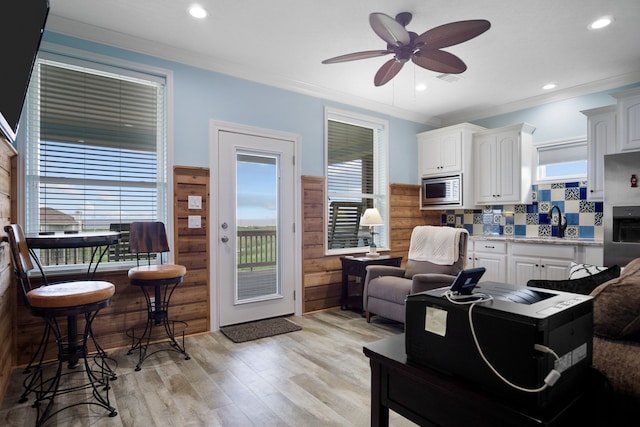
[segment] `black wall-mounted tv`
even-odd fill
[[[0,5],[0,131],[8,138],[10,142],[14,142],[18,128],[19,121],[36,56],[39,48],[49,10],[49,0],[1,0]]]

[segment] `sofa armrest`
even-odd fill
[[[368,301],[367,299],[369,282],[377,278],[385,276],[389,276],[404,277],[405,269],[399,267],[380,265],[370,265],[366,267],[367,271],[363,287],[363,310],[367,311],[368,305]]]
[[[413,294],[441,287],[449,287],[453,283],[456,278],[455,276],[444,274],[435,274],[424,273],[420,274],[417,274],[413,276],[411,293]]]
[[[367,272],[365,280],[365,283],[376,278],[384,276],[395,276],[400,277],[404,276],[405,269],[398,267],[382,265],[370,265],[366,267]]]

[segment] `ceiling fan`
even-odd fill
[[[370,13],[369,18],[370,24],[375,33],[387,43],[387,48],[383,50],[372,50],[347,54],[324,60],[322,64],[329,64],[364,59],[392,54],[395,56],[382,65],[374,77],[374,86],[382,86],[393,78],[402,68],[407,61],[411,60],[417,65],[426,69],[441,73],[456,74],[464,72],[467,68],[464,62],[456,56],[440,49],[467,41],[487,31],[491,25],[488,20],[469,20],[453,22],[436,27],[421,34],[407,31],[405,27],[409,24],[412,18],[412,13],[404,12],[397,15],[395,19],[383,13]]]

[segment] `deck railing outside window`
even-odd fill
[[[277,242],[275,229],[238,230],[237,251],[238,270],[250,271],[275,267],[277,259]],[[92,258],[92,248],[79,248],[77,249],[54,249],[40,250],[39,257],[43,266],[83,264],[89,263]],[[128,230],[119,230],[121,234],[121,239],[118,245],[111,246],[100,262],[113,262],[135,260],[135,256],[128,253]]]

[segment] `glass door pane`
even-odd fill
[[[236,281],[235,298],[237,304],[281,297],[282,293],[279,278],[278,217],[278,156],[238,152],[236,156],[236,221]]]

